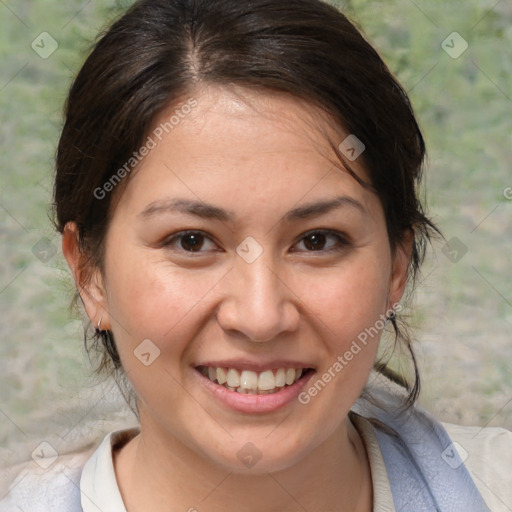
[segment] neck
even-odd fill
[[[281,471],[247,475],[230,471],[213,463],[196,453],[167,433],[146,429],[141,417],[141,433],[114,454],[114,464],[119,487],[128,512],[148,510],[169,512],[172,503],[172,510],[182,510],[192,512],[206,509],[210,512],[224,512],[233,510],[277,512],[291,512],[307,510],[331,510],[339,512],[367,512],[372,510],[372,495],[371,476],[364,446],[357,431],[348,418],[332,435],[298,463]]]

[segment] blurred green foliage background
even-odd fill
[[[512,203],[503,192],[512,185],[512,3],[507,0],[414,0],[381,1],[353,0],[335,3],[362,29],[410,94],[426,138],[430,154],[424,182],[431,216],[444,232],[447,240],[456,237],[468,251],[457,263],[450,260],[443,251],[444,241],[437,241],[428,259],[418,293],[417,308],[410,312],[419,342],[417,350],[424,380],[423,404],[447,421],[512,426],[512,266]],[[73,287],[48,215],[51,196],[54,155],[62,122],[62,109],[68,87],[98,33],[131,2],[38,0],[0,1],[0,334],[0,445],[13,446],[80,419],[101,420],[106,410],[123,411],[117,398],[103,407],[83,396],[83,389],[95,390],[81,347],[80,322],[68,311]],[[43,60],[30,46],[42,32],[47,32],[58,42],[58,50]],[[440,44],[455,31],[468,43],[468,49],[456,60],[448,55]],[[48,249],[43,262],[34,247],[42,243]]]

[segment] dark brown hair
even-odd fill
[[[317,106],[347,132],[355,135],[366,147],[362,157],[371,185],[383,204],[391,249],[395,248],[409,230],[414,232],[414,241],[409,271],[410,283],[414,281],[424,257],[426,243],[436,228],[424,214],[417,192],[425,153],[424,141],[406,93],[390,72],[378,54],[349,20],[332,5],[316,0],[141,0],[109,28],[97,42],[71,87],[66,107],[64,126],[58,147],[54,195],[56,227],[62,233],[67,222],[75,222],[78,228],[80,248],[84,256],[84,268],[96,266],[102,268],[104,238],[113,208],[113,193],[99,199],[94,192],[111,178],[143,143],[156,116],[165,108],[175,105],[202,84],[236,85],[263,91],[280,91]],[[415,368],[412,384],[388,370],[385,362],[377,362],[376,369],[398,381],[409,389],[408,404],[412,405],[419,392],[419,377],[409,334],[397,315],[390,318],[397,337],[409,350]],[[101,367],[122,370],[112,332],[96,331],[91,338],[102,354]],[[349,170],[349,162],[339,153],[340,159]]]

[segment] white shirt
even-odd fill
[[[34,462],[24,467],[11,485],[11,490],[5,498],[0,500],[0,512],[37,512],[126,512],[116,479],[113,462],[113,447],[120,447],[139,432],[137,427],[109,433],[91,455],[91,451],[61,456],[45,471]],[[499,428],[466,427],[443,423],[454,444],[491,512],[512,512],[512,432]],[[395,512],[391,490],[381,452],[371,424],[363,417],[355,416],[354,423],[364,443],[369,459],[373,486],[374,512]]]

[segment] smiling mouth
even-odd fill
[[[282,368],[274,370],[267,370],[259,372],[248,370],[238,370],[234,368],[199,366],[195,369],[213,382],[231,391],[246,394],[261,395],[277,393],[283,389],[296,383],[299,379],[304,378],[314,371],[312,368]]]

